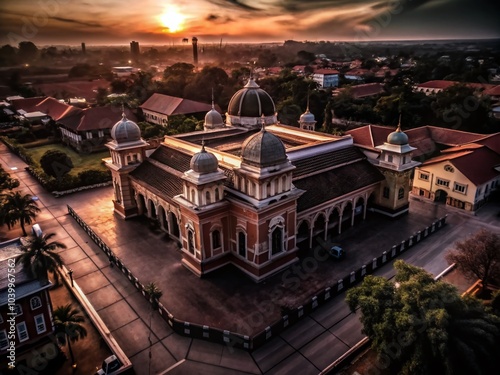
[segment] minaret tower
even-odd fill
[[[108,142],[106,146],[110,151],[111,157],[111,161],[106,163],[106,167],[111,170],[114,192],[114,211],[121,216],[125,218],[133,217],[137,215],[137,207],[128,175],[145,159],[145,150],[148,145],[141,137],[140,127],[134,122],[127,119],[123,108],[122,119],[115,124],[111,130],[112,141]]]
[[[396,130],[388,135],[387,140],[383,145],[375,147],[382,151],[378,163],[379,169],[385,177],[385,182],[382,183],[380,191],[375,204],[381,208],[376,210],[387,215],[394,217],[407,212],[409,207],[410,178],[415,167],[422,163],[412,160],[412,153],[417,148],[411,147],[408,143],[408,137],[401,129],[401,116]]]
[[[314,131],[316,122],[314,114],[312,114],[309,110],[309,96],[308,94],[307,103],[307,107],[305,113],[304,113],[300,116],[299,123],[301,129],[306,130]]]

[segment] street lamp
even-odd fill
[[[73,270],[70,268],[68,272],[69,277],[70,275],[71,284],[72,288],[74,286],[73,279]]]

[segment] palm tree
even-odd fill
[[[76,364],[71,345],[71,342],[76,342],[81,338],[85,338],[87,335],[87,329],[81,324],[85,321],[84,317],[77,308],[73,308],[71,304],[57,307],[54,311],[53,314],[54,325],[57,337],[61,345],[65,345],[67,342],[73,368],[76,368]]]
[[[37,206],[37,202],[33,200],[33,197],[29,194],[22,195],[21,191],[16,191],[4,195],[2,203],[1,216],[0,220],[2,224],[7,224],[9,229],[19,221],[24,236],[26,236],[25,224],[31,224],[40,210]]]
[[[152,373],[151,372],[152,345],[151,335],[152,327],[151,328],[152,322],[152,315],[154,311],[158,308],[158,300],[163,294],[160,288],[156,284],[155,282],[150,282],[144,287],[144,291],[148,294],[151,304],[152,308],[150,312],[149,321],[149,332],[148,336],[149,344],[149,355],[148,370],[148,374]]]
[[[53,241],[49,242],[51,238],[56,234],[52,233],[48,233],[41,236],[30,236],[27,244],[22,246],[21,249],[24,252],[15,259],[17,264],[21,263],[24,269],[31,275],[37,278],[48,280],[48,272],[52,273],[56,282],[59,283],[59,275],[56,270],[63,265],[61,256],[54,251],[59,248],[65,249],[66,245],[57,241]]]

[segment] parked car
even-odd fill
[[[329,253],[333,258],[340,259],[344,258],[345,256],[346,255],[344,249],[337,245],[333,245],[329,250]]]

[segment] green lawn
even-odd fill
[[[76,176],[80,172],[90,169],[96,169],[106,171],[107,169],[102,162],[102,159],[110,156],[109,151],[104,151],[90,154],[86,153],[79,154],[72,149],[61,144],[53,144],[26,149],[30,156],[38,163],[42,155],[49,150],[58,150],[67,154],[71,159],[74,167],[69,174]]]

